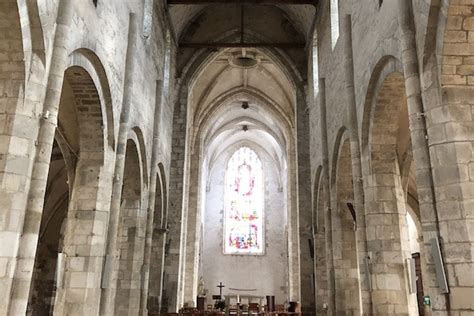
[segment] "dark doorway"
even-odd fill
[[[67,213],[69,201],[69,191],[67,170],[65,160],[56,140],[53,145],[42,216],[33,273],[32,284],[30,292],[27,311],[27,315],[52,315],[57,284],[57,269],[58,255],[62,252],[63,224]]]
[[[416,281],[417,295],[417,299],[419,315],[424,315],[424,311],[423,298],[424,295],[423,290],[422,273],[421,268],[421,262],[420,253],[414,253],[413,255],[412,253],[412,257],[415,261]]]

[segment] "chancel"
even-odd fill
[[[273,316],[304,315],[474,315],[474,0],[9,0],[0,0],[0,316],[34,315]]]

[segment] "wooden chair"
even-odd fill
[[[274,315],[280,316],[281,315],[285,315],[287,312],[284,305],[282,304],[279,304],[275,305],[275,310]]]
[[[259,306],[259,304],[257,303],[249,303],[249,307],[248,309],[249,315],[258,315],[260,311]]]

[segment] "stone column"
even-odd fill
[[[184,242],[186,223],[187,209],[182,205],[185,205],[185,176],[184,171],[188,170],[186,157],[187,149],[187,117],[188,87],[183,85],[175,107],[173,122],[173,131],[170,180],[169,189],[169,231],[167,235],[166,246],[164,274],[163,297],[162,302],[163,312],[177,312],[180,306],[181,301],[179,284],[182,277]]]
[[[199,261],[201,230],[201,218],[202,214],[201,203],[201,182],[202,163],[201,146],[197,145],[193,150],[190,161],[190,177],[188,193],[188,207],[187,228],[186,251],[184,254],[186,263],[185,269],[184,288],[184,299],[183,303],[191,303],[196,307],[197,288]]]
[[[130,111],[133,93],[133,76],[135,65],[135,59],[134,52],[136,48],[137,34],[137,23],[135,14],[131,12],[129,20],[128,44],[126,53],[125,68],[124,89],[120,119],[119,131],[117,143],[116,158],[113,183],[112,196],[112,200],[110,208],[109,221],[107,236],[106,261],[104,266],[103,285],[100,307],[100,315],[114,315],[115,301],[115,297],[117,286],[117,279],[119,252],[118,245],[118,236],[121,211],[121,200],[127,141],[130,129]]]
[[[23,285],[27,286],[32,275],[24,274],[26,283],[22,284],[20,288],[16,287],[14,278],[15,268],[19,263],[17,255],[20,253],[18,244],[23,226],[33,164],[35,159],[37,134],[40,122],[39,118],[43,105],[43,97],[46,86],[44,79],[45,74],[44,47],[35,47],[34,43],[36,39],[31,38],[30,25],[20,22],[28,6],[24,3],[19,3],[15,1],[1,1],[0,6],[0,18],[3,22],[0,28],[0,49],[2,53],[2,59],[0,63],[0,135],[0,212],[2,220],[0,220],[0,238],[4,246],[0,246],[0,293],[7,293],[15,292],[12,296],[6,295],[0,299],[0,315],[6,314],[11,299],[16,300],[15,296],[20,295],[23,300],[28,291],[23,291]],[[38,36],[37,41],[42,42],[43,38],[34,33]],[[33,47],[27,47],[30,42]]]
[[[156,226],[156,221],[161,220],[155,217],[156,212],[155,207],[155,201],[157,189],[157,185],[161,185],[158,181],[158,174],[159,170],[158,166],[159,146],[159,133],[160,115],[162,106],[163,94],[163,81],[159,80],[156,84],[155,103],[152,152],[151,163],[151,169],[150,173],[151,177],[150,181],[148,209],[145,243],[144,257],[144,261],[142,269],[143,273],[141,290],[142,288],[141,299],[141,315],[148,315],[147,306],[149,284],[151,254],[153,243],[153,233]],[[160,272],[160,280],[153,280],[153,282],[162,282],[162,273]]]
[[[425,255],[423,259],[426,266],[423,270],[423,282],[425,294],[431,297],[433,312],[440,313],[450,310],[454,312],[474,310],[474,278],[472,278],[474,267],[474,154],[474,123],[472,110],[474,106],[474,88],[472,78],[474,15],[474,3],[470,1],[442,1],[439,5],[447,10],[442,9],[441,14],[447,14],[446,28],[443,33],[438,31],[439,41],[443,43],[443,49],[439,51],[440,57],[425,51],[422,77],[419,73],[420,64],[416,49],[414,20],[411,5],[408,1],[399,0],[399,18],[402,29],[403,60],[409,106],[410,126],[417,170],[417,182],[420,205]],[[436,279],[430,242],[435,237],[439,238],[449,290],[449,294],[442,292]],[[437,29],[443,29],[438,21]]]
[[[367,260],[367,246],[366,225],[364,196],[362,178],[361,154],[358,129],[357,106],[355,91],[354,74],[353,49],[352,44],[352,20],[350,15],[345,15],[342,21],[342,31],[344,42],[346,55],[344,59],[344,64],[345,68],[348,109],[350,142],[352,163],[354,206],[356,213],[357,258],[360,278],[359,282],[361,291],[361,314],[370,314],[372,311],[372,301],[369,282],[370,278],[366,273],[365,264],[365,260]]]
[[[301,292],[300,259],[300,254],[299,227],[298,194],[298,182],[297,149],[295,145],[291,144],[288,153],[289,160],[288,163],[288,212],[288,220],[287,224],[288,230],[288,254],[289,262],[288,260],[289,270],[289,301],[299,301]]]
[[[315,311],[315,300],[313,282],[314,266],[313,259],[310,254],[310,246],[309,239],[313,243],[312,227],[311,190],[311,180],[310,149],[309,113],[305,99],[302,92],[298,90],[297,95],[297,135],[298,149],[297,153],[298,169],[298,196],[299,228],[300,250],[301,297],[300,301],[303,315],[314,315]]]
[[[327,210],[324,210],[326,243],[326,257],[328,285],[328,295],[329,299],[328,306],[328,315],[333,315],[335,311],[335,281],[334,268],[332,232],[331,205],[330,189],[329,185],[330,181],[329,172],[329,162],[327,130],[326,92],[325,79],[322,77],[319,81],[320,122],[323,166],[323,182],[325,186],[325,199],[327,202]]]
[[[325,304],[327,305],[329,300],[328,291],[327,262],[326,250],[325,225],[324,218],[327,207],[326,194],[325,189],[326,185],[324,183],[323,176],[322,173],[320,177],[316,178],[319,182],[318,191],[314,193],[313,201],[317,200],[318,204],[312,207],[317,210],[317,213],[313,212],[314,242],[314,256],[315,290],[315,303],[316,313],[325,312]]]
[[[58,13],[49,73],[43,110],[44,115],[40,120],[39,132],[37,136],[37,146],[34,161],[23,226],[15,234],[19,240],[15,241],[2,237],[3,242],[11,244],[12,250],[18,242],[18,252],[13,254],[9,260],[10,271],[14,272],[14,278],[8,282],[13,282],[13,287],[5,286],[5,294],[10,292],[6,288],[11,288],[11,301],[1,305],[7,310],[9,314],[16,315],[25,314],[27,306],[37,244],[40,227],[51,154],[58,117],[58,113],[64,75],[67,63],[69,24],[72,20],[72,0],[62,0],[59,4]],[[19,145],[24,141],[18,140]],[[12,211],[16,209],[12,204]],[[10,298],[5,296],[5,301]],[[26,129],[23,125],[20,129]]]

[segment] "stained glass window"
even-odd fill
[[[263,230],[263,224],[264,216],[263,212],[264,204],[263,173],[261,161],[256,153],[248,147],[242,147],[234,153],[228,163],[225,178],[225,201],[224,240],[224,253],[229,254],[263,254],[264,237]]]

